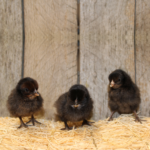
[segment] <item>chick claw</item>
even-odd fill
[[[136,122],[140,122],[142,124],[141,120],[142,122],[143,120],[142,120],[138,117],[136,117],[135,120]],[[144,120],[144,121],[145,121],[146,120]]]
[[[39,124],[43,124],[34,119],[32,119],[27,122],[25,123],[27,124],[31,122],[32,122],[33,125],[35,125],[35,122]]]
[[[88,120],[83,120],[82,125],[83,127],[83,125],[87,125],[91,126],[91,124],[89,123],[93,123],[95,122],[91,122],[87,121]]]
[[[113,118],[111,117],[107,120],[109,121],[113,121]]]
[[[22,117],[19,117],[21,123],[19,127],[18,128],[19,130],[22,126],[23,127],[27,128],[29,125],[27,125],[23,122]]]
[[[63,128],[59,129],[62,130],[72,130],[74,128],[72,127],[68,127],[70,126]]]
[[[33,114],[31,118],[28,122],[25,123],[27,124],[31,122],[32,122],[33,126],[35,125],[35,122],[39,124],[43,124],[39,122],[34,118]]]
[[[65,124],[65,128],[60,129],[62,130],[72,130],[73,128],[74,127],[69,127],[66,121],[63,123]]]
[[[135,117],[135,121],[140,122],[142,125],[142,121],[147,121],[145,120],[141,120],[136,113],[136,111],[133,112],[133,113]]]
[[[17,128],[20,129],[22,127],[28,128],[28,125],[27,125],[23,123],[21,123],[21,125]]]
[[[110,119],[109,117],[108,121],[112,121],[113,119],[113,115],[115,112],[114,110],[111,114]]]

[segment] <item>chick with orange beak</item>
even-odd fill
[[[38,85],[37,81],[31,78],[27,77],[28,78],[24,78],[19,81],[15,89],[14,88],[8,98],[7,103],[7,107],[11,115],[15,117],[19,117],[21,124],[18,128],[24,127],[28,127],[28,123],[32,122],[33,125],[35,125],[35,122],[38,123],[40,122],[36,121],[33,115],[35,113],[38,111],[42,110],[43,104],[43,99],[38,91]],[[22,117],[26,117],[27,116],[31,116],[31,118],[26,124],[23,122]]]
[[[113,79],[110,84],[110,87],[113,87],[115,83],[114,83]]]
[[[138,111],[139,107],[141,101],[139,88],[137,86],[132,80],[130,76],[124,71],[120,69],[117,69],[110,74],[108,78],[109,79],[108,94],[108,105],[112,113],[109,119],[109,121],[112,120],[112,117],[115,112],[117,112],[120,114],[128,114],[133,113],[135,117],[135,120],[141,122],[141,121],[136,112]]]
[[[73,122],[84,121],[82,122],[82,126],[84,125],[88,125],[90,126],[92,122],[88,121],[88,119],[90,119],[92,115],[93,109],[93,101],[90,95],[88,90],[84,85],[76,84],[72,86],[71,86],[69,90],[61,95],[60,96],[56,101],[54,105],[56,108],[56,112],[57,110],[56,116],[57,120],[62,121],[64,122],[65,128],[60,129],[63,130],[70,130],[73,128],[68,126],[67,122]]]

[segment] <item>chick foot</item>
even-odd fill
[[[64,122],[65,124],[65,128],[60,129],[63,130],[72,130],[73,128],[74,127],[69,127],[67,123],[68,122]]]
[[[114,119],[112,117],[115,112],[116,111],[113,111],[109,119],[108,120],[108,121],[112,121]]]
[[[36,124],[34,123],[43,124],[39,122],[33,117],[35,116],[32,115],[30,120],[27,122],[25,123],[27,124],[31,122],[32,122],[33,126]]]
[[[93,123],[95,122],[90,122],[86,120],[85,118],[82,123],[82,127],[83,125],[87,125],[91,126],[91,124],[89,123]]]
[[[142,124],[141,120],[136,113],[136,111],[133,112],[135,113],[133,113],[135,117],[135,121],[140,122]]]
[[[19,117],[21,123],[19,127],[18,128],[18,129],[22,127],[28,128],[27,127],[29,126],[27,125],[23,122],[23,121],[21,117]]]

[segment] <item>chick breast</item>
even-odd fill
[[[24,100],[22,96],[18,94],[17,90],[15,89],[13,90],[12,91],[10,95],[9,95],[7,103],[7,107],[11,115],[15,117],[24,116],[29,116],[33,114],[41,109],[42,109],[43,104],[43,100],[41,96],[36,97],[34,100]]]

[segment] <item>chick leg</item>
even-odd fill
[[[90,122],[86,120],[85,118],[82,123],[82,127],[83,125],[87,125],[91,126],[91,124],[89,123],[93,123],[95,122]]]
[[[133,113],[135,117],[135,121],[137,121],[141,123],[142,125],[142,123],[140,119],[136,113],[136,111],[133,112]]]
[[[113,111],[108,121],[114,120],[113,119],[112,117],[115,112],[116,111]]]
[[[35,125],[35,122],[39,124],[42,124],[36,120],[33,115],[32,115],[30,120],[25,124],[27,124],[31,122],[32,122],[33,126]]]
[[[65,128],[60,129],[63,130],[72,130],[72,127],[69,127],[66,120],[65,122],[64,120]]]
[[[27,125],[23,122],[23,121],[21,117],[19,117],[21,124],[18,128],[18,129],[22,127],[28,128],[27,127],[29,126]]]

